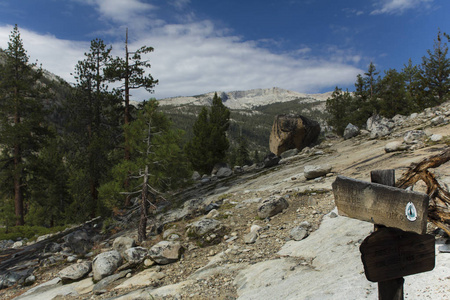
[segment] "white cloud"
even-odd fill
[[[184,9],[191,1],[189,0],[168,0],[168,3],[177,9],[180,10]]]
[[[74,81],[70,73],[73,72],[76,63],[83,58],[84,52],[88,51],[90,43],[88,42],[78,42],[59,39],[52,35],[46,34],[44,35],[28,30],[19,27],[19,31],[21,35],[25,49],[30,57],[30,62],[34,62],[38,59],[38,64],[42,64],[42,67],[70,82]],[[0,26],[0,48],[6,49],[8,46],[9,37],[14,26],[12,25],[7,25],[3,26]]]
[[[144,100],[153,96],[159,98],[194,95],[212,91],[228,91],[258,88],[267,88],[276,86],[301,92],[314,93],[327,89],[331,90],[336,86],[348,85],[353,83],[357,74],[364,71],[354,66],[360,63],[361,57],[357,54],[334,47],[327,49],[326,54],[320,56],[308,45],[304,45],[296,51],[285,53],[275,53],[262,46],[261,41],[246,41],[235,35],[225,28],[218,28],[210,20],[177,24],[168,24],[164,22],[148,24],[145,30],[130,30],[131,42],[129,46],[130,52],[144,45],[155,47],[155,52],[151,53],[147,57],[152,65],[151,74],[160,81],[155,90],[155,94],[151,95],[143,91],[133,91],[134,100]],[[78,61],[84,58],[83,54],[89,50],[89,42],[78,42],[59,39],[52,35],[42,34],[19,28],[26,48],[33,60],[38,58],[44,68],[71,82],[75,81],[70,74]],[[120,0],[74,0],[95,6],[101,18],[105,18],[117,26],[124,26],[121,13],[135,19],[145,18],[147,13],[159,9],[136,0],[127,1],[127,6],[121,10]],[[0,27],[0,47],[5,48],[12,26]],[[123,43],[113,45],[113,54],[123,56]],[[178,4],[187,4],[186,0],[179,0]]]
[[[354,55],[350,57],[348,53],[338,53],[330,54],[330,59],[313,58],[311,48],[302,48],[294,54],[275,54],[264,48],[258,47],[258,42],[244,41],[235,36],[217,34],[213,24],[207,21],[182,25],[167,25],[154,30],[146,37],[136,42],[135,47],[145,44],[153,46],[156,51],[148,56],[152,64],[151,72],[160,82],[154,94],[158,98],[181,95],[193,95],[213,91],[221,91],[242,90],[256,88],[265,88],[277,86],[302,92],[316,92],[337,85],[348,84],[354,82],[356,75],[362,71],[352,65],[361,58]]]
[[[142,29],[148,26],[161,24],[161,20],[158,19],[151,13],[157,10],[157,7],[151,4],[142,2],[141,0],[71,0],[73,1],[93,6],[98,12],[100,16],[103,20],[111,21],[116,24],[128,26],[132,28]]]
[[[424,6],[429,8],[429,4],[433,2],[433,0],[377,0],[377,3],[374,5],[378,8],[371,12],[372,15],[379,14],[402,14],[408,10],[413,9]]]

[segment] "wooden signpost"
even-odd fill
[[[332,186],[339,214],[345,216],[374,223],[375,231],[363,241],[360,248],[362,261],[367,279],[374,282],[378,282],[378,294],[380,300],[398,300],[403,299],[403,276],[410,275],[432,270],[435,265],[435,243],[434,236],[425,234],[426,230],[429,197],[425,194],[394,188],[395,177],[394,170],[379,170],[371,172],[372,183],[344,177],[339,175]]]

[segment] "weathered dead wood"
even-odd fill
[[[433,174],[427,169],[436,168],[450,161],[450,148],[448,148],[439,154],[425,159],[419,163],[411,165],[406,173],[397,181],[396,186],[400,188],[406,188],[414,186],[419,180],[423,180],[427,187],[427,193],[430,198],[428,213],[428,220],[430,221],[450,235],[450,192],[444,189],[439,183]]]
[[[0,274],[7,272],[11,268],[23,262],[39,258],[43,250],[48,243],[54,242],[67,235],[75,231],[83,229],[85,227],[91,226],[101,219],[101,217],[97,217],[79,225],[66,229],[63,231],[55,234],[43,240],[22,248],[16,249],[9,249],[0,253]]]

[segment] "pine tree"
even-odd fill
[[[436,105],[444,102],[449,92],[450,86],[450,58],[447,57],[448,47],[446,43],[442,41],[442,33],[439,31],[433,47],[433,51],[427,49],[428,57],[424,56],[422,59],[421,72],[421,80],[425,91],[427,95],[428,106]]]
[[[117,57],[111,61],[111,62],[105,70],[105,73],[111,81],[123,81],[123,86],[117,89],[124,97],[124,123],[125,125],[129,124],[131,120],[130,105],[130,90],[143,88],[152,94],[154,88],[158,81],[153,78],[151,74],[146,74],[146,72],[151,66],[148,60],[142,60],[142,55],[150,53],[155,50],[151,47],[143,46],[134,52],[128,52],[128,30],[127,28],[125,43],[125,59]],[[125,148],[125,159],[129,159],[129,149]]]
[[[180,186],[189,175],[187,160],[179,146],[182,132],[173,129],[171,121],[162,113],[157,110],[158,104],[155,99],[145,103],[139,111],[137,118],[124,128],[130,142],[131,160],[123,160],[112,169],[113,180],[103,185],[100,189],[101,197],[107,200],[110,207],[119,207],[121,203],[119,195],[124,194],[135,196],[139,199],[140,221],[138,228],[138,237],[140,241],[145,240],[146,234],[147,212],[149,207],[156,208],[156,200],[163,197],[164,193]],[[128,178],[130,184],[128,190],[123,190],[123,181]],[[134,186],[139,188],[133,190]]]
[[[326,107],[328,114],[329,112],[328,124],[332,126],[336,132],[341,136],[344,132],[345,128],[349,122],[355,123],[352,117],[356,117],[351,110],[352,109],[351,105],[353,100],[349,92],[347,91],[343,92],[340,88],[336,87],[331,96],[326,102]]]
[[[101,39],[95,39],[91,41],[90,52],[85,53],[85,59],[78,62],[75,68],[76,89],[74,95],[67,102],[66,107],[70,112],[70,120],[67,124],[68,138],[66,139],[70,144],[71,151],[69,156],[71,171],[70,188],[71,194],[74,198],[71,208],[72,214],[80,219],[85,219],[89,217],[95,217],[98,213],[101,206],[98,196],[98,189],[113,163],[109,154],[117,145],[119,137],[120,123],[119,119],[120,101],[116,94],[108,89],[108,79],[104,72],[111,60],[111,47],[107,47]]]
[[[405,82],[406,90],[406,97],[411,106],[411,111],[417,111],[425,106],[422,102],[422,94],[420,86],[420,70],[418,66],[412,64],[411,57],[408,61],[408,64],[405,64],[402,70],[403,76]]]
[[[0,71],[0,140],[2,144],[1,173],[2,183],[12,183],[12,185],[1,190],[14,194],[16,225],[23,225],[25,212],[24,201],[27,196],[26,189],[30,176],[30,167],[33,163],[37,153],[43,146],[48,133],[44,116],[43,98],[47,95],[45,86],[39,80],[42,76],[42,68],[36,68],[36,64],[29,64],[29,59],[23,44],[17,24],[11,33],[8,47],[5,51],[6,59]]]
[[[241,136],[239,139],[239,142],[237,150],[236,164],[239,166],[242,166],[251,164],[250,156],[249,153],[247,140]]]
[[[207,107],[203,107],[193,127],[194,138],[186,144],[185,150],[189,159],[193,166],[197,171],[201,171],[205,173],[210,173],[215,163],[224,162],[226,158],[226,154],[230,145],[226,133],[229,127],[230,112],[228,108],[222,103],[222,99],[215,94],[212,103],[211,109],[208,113]]]
[[[407,115],[411,113],[412,106],[412,102],[407,97],[404,74],[399,72],[395,69],[391,69],[386,71],[384,76],[381,80],[379,84],[380,114],[386,117],[391,118],[397,114]]]

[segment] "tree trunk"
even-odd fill
[[[21,147],[17,140],[14,146],[14,185],[15,205],[16,225],[24,225],[24,211],[22,183],[22,169],[21,171],[22,156]],[[18,91],[17,86],[14,91],[16,101],[15,106],[14,123],[16,127],[20,124],[21,120],[19,108],[18,97]]]
[[[146,165],[145,170],[143,184],[142,192],[141,193],[140,214],[140,220],[138,230],[138,241],[141,242],[145,240],[146,238],[147,213],[147,208],[148,180],[148,165]]]
[[[128,125],[130,121],[129,110],[129,63],[128,40],[128,29],[127,27],[126,33],[125,50],[126,54],[125,67],[125,96],[124,119],[124,125]],[[124,157],[126,161],[129,161],[131,157],[130,156],[130,150],[128,142],[128,138],[126,134],[124,134],[125,140],[125,142]],[[132,196],[128,195],[125,200],[125,207],[129,206],[131,201],[131,197]],[[126,190],[129,186],[129,181],[127,178],[124,183],[124,186]]]

